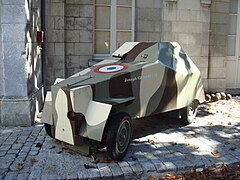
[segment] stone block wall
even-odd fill
[[[1,113],[2,107],[2,101],[4,94],[4,87],[3,78],[4,80],[3,75],[3,55],[2,40],[2,32],[1,21],[1,17],[0,19],[0,123],[1,125],[2,117],[2,111]],[[0,1],[0,12],[2,12],[2,1]]]
[[[65,39],[65,30],[64,32],[65,26],[64,16],[65,10],[65,1],[63,0],[56,0],[52,1],[46,1],[46,26],[45,30],[46,52],[47,81],[47,85],[52,85],[56,78],[65,78],[65,43],[64,45]]]
[[[46,26],[47,60],[47,85],[50,86],[52,85],[56,78],[65,78],[70,76],[79,71],[79,70],[88,66],[88,61],[92,59],[93,53],[93,18],[94,14],[93,7],[93,1],[77,0],[70,0],[66,1],[62,0],[56,0],[54,1],[47,1],[46,6]]]
[[[0,44],[0,87],[1,91],[0,92],[0,114],[1,124],[6,125],[12,125],[29,126],[33,124],[36,111],[42,107],[43,103],[42,72],[41,52],[39,44],[36,41],[37,32],[40,28],[41,21],[40,20],[40,0],[26,1],[2,0],[0,6],[1,10],[0,33],[1,37]]]
[[[162,0],[147,0],[149,1],[143,0],[136,0],[136,16],[135,21],[136,26],[135,31],[135,40],[138,41],[156,41],[156,42],[161,40],[162,22]]]
[[[211,15],[210,36],[210,49],[209,70],[208,74],[209,84],[209,91],[225,91],[226,87],[226,68],[225,63],[227,55],[227,41],[228,29],[229,7],[229,0],[215,0],[212,2],[211,11]]]
[[[211,1],[204,1],[199,0],[195,1],[189,0],[178,0],[172,1],[165,0],[163,3],[163,11],[162,15],[163,19],[162,24],[162,35],[161,41],[177,41],[187,53],[191,58],[200,70],[205,90],[208,91],[208,71],[209,39],[210,17],[210,9]]]
[[[65,25],[66,23],[65,31],[66,39],[65,37],[66,50],[66,54],[65,58],[66,60],[66,77],[68,77],[80,71],[79,70],[88,66],[88,60],[92,59],[93,51],[93,17],[94,13],[93,6],[93,1],[66,1],[65,18]]]
[[[31,125],[32,123],[30,100],[28,96],[28,86],[27,81],[28,79],[26,69],[26,50],[25,46],[26,42],[26,36],[27,18],[25,8],[25,1],[11,1],[1,0],[1,53],[2,55],[0,61],[2,65],[1,70],[2,75],[1,78],[2,84],[1,111],[1,123],[4,125]]]

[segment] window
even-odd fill
[[[130,41],[134,41],[134,30],[135,4],[135,0],[95,0],[95,15],[94,38],[94,50],[95,58],[103,57],[107,56],[112,53],[118,48],[125,42]]]
[[[230,3],[230,10],[229,19],[228,38],[228,42],[227,55],[230,56],[235,56],[236,54],[236,47],[237,31],[237,25],[238,7],[238,0],[231,0]]]

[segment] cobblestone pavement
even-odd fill
[[[170,115],[164,115],[141,119],[134,122],[134,138],[127,154],[123,161],[119,162],[110,161],[106,156],[106,149],[98,152],[95,159],[81,155],[67,148],[64,144],[52,139],[46,135],[44,128],[41,124],[37,124],[33,127],[0,127],[0,179],[77,179],[97,179],[102,178],[107,179],[115,178],[124,179],[146,179],[149,177],[160,177],[167,173],[174,172],[186,172],[195,169],[200,171],[209,166],[219,166],[223,164],[231,164],[240,161],[240,100],[233,100],[229,101],[220,101],[201,105],[196,119],[191,125],[185,126]]]

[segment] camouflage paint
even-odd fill
[[[80,145],[83,141],[83,137],[99,141],[102,141],[103,133],[109,117],[113,114],[119,112],[126,112],[133,118],[142,117],[185,107],[191,103],[195,99],[202,103],[205,99],[203,88],[201,80],[200,72],[185,52],[181,48],[179,44],[174,42],[165,42],[161,43],[149,42],[127,42],[116,51],[111,57],[64,80],[53,85],[51,91],[52,93],[52,115],[47,115],[42,121],[54,126],[55,132],[54,136],[55,138],[73,145]],[[42,114],[50,112],[45,110]],[[51,106],[49,102],[47,107]]]

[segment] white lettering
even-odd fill
[[[130,78],[125,78],[124,82],[133,82],[139,80],[145,80],[153,78],[157,78],[158,77],[157,73],[153,74],[149,74],[141,76]]]

